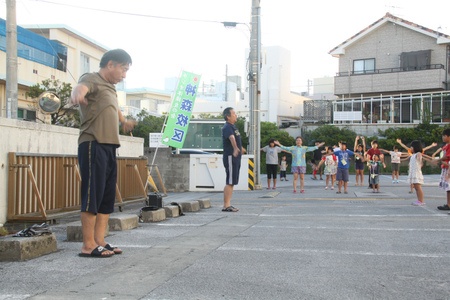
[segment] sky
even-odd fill
[[[246,79],[246,51],[249,47],[250,32],[247,26],[243,24],[233,28],[225,28],[220,22],[230,21],[250,24],[252,0],[88,0],[16,0],[17,25],[64,24],[110,49],[121,48],[130,53],[133,63],[127,75],[126,87],[164,89],[164,78],[178,77],[182,70],[202,75],[202,81],[206,84],[216,81],[224,81],[227,67],[229,76],[239,75]],[[384,16],[388,12],[396,16],[418,24],[450,35],[450,1],[446,0],[371,0],[314,1],[294,0],[261,0],[261,46],[279,46],[291,51],[291,90],[298,92],[308,91],[307,82],[316,78],[334,76],[338,71],[338,59],[331,56],[328,51]],[[6,19],[6,0],[0,0],[0,18]]]

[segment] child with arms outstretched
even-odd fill
[[[337,159],[335,155],[333,154],[333,150],[332,148],[328,146],[325,151],[326,153],[322,158],[322,159],[319,163],[318,168],[320,168],[323,163],[325,164],[324,173],[326,176],[326,185],[325,189],[328,189],[330,179],[331,177],[331,190],[335,189],[334,188],[334,184],[337,170]]]
[[[279,141],[275,141],[275,144],[279,146],[284,150],[292,153],[292,162],[291,171],[294,176],[293,184],[294,188],[294,193],[297,193],[297,180],[300,176],[300,185],[301,189],[300,192],[304,194],[304,176],[306,172],[306,152],[314,151],[320,147],[324,144],[323,142],[315,146],[311,147],[303,146],[303,138],[299,136],[296,139],[296,145],[287,147],[288,146],[282,146]]]
[[[442,162],[441,169],[441,174],[439,187],[445,191],[446,191],[447,204],[438,207],[439,210],[450,210],[450,181],[449,177],[450,173],[449,171],[450,151],[450,128],[447,128],[442,131],[442,140],[445,144],[441,150],[442,156],[438,159],[433,161]],[[433,160],[438,151],[437,151],[432,155]]]
[[[423,160],[427,160],[431,162],[434,161],[426,155],[422,154],[423,150],[422,145],[419,140],[414,140],[416,141],[411,142],[411,146],[410,149],[412,156],[410,157],[408,181],[413,186],[416,191],[417,201],[413,202],[412,205],[421,206],[426,205],[423,201],[423,197],[424,195],[421,186],[423,183],[423,176],[422,172]]]

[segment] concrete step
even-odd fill
[[[179,217],[179,210],[178,206],[172,205],[167,205],[162,208],[165,210],[166,217]]]
[[[75,222],[69,223],[67,227],[67,241],[74,242],[82,242],[83,240],[81,221],[77,221]],[[105,231],[105,237],[109,235],[109,224],[108,224]]]
[[[114,213],[110,215],[108,225],[109,223],[109,230],[112,231],[123,231],[135,228],[137,228],[139,223],[138,217],[137,215],[129,214],[118,213]]]
[[[211,208],[211,203],[209,198],[204,198],[202,199],[198,199],[199,205],[200,205],[200,209],[204,209]]]
[[[141,211],[141,214],[140,221],[145,223],[152,222],[158,222],[166,219],[166,213],[165,209],[161,208],[160,209],[151,211]]]
[[[0,238],[0,261],[20,261],[29,259],[37,257],[53,252],[57,251],[57,244],[55,234],[51,233],[53,234],[48,234],[39,236],[27,237],[19,237],[7,236],[3,238]]]
[[[184,213],[187,212],[196,212],[200,210],[200,206],[199,201],[191,201],[187,202],[179,202],[179,204],[182,208]]]

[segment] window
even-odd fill
[[[354,74],[359,74],[374,73],[375,71],[375,60],[373,57],[372,59],[368,59],[354,60],[353,63],[353,68]]]
[[[135,107],[140,109],[141,107],[141,99],[134,99],[129,101],[130,105],[130,106]]]
[[[86,55],[82,53],[80,55],[80,73],[82,74],[91,72],[90,71],[90,60],[89,56]]]
[[[422,50],[424,51],[403,52],[400,56],[401,63],[401,67],[404,71],[417,70],[430,69],[431,50]]]
[[[17,113],[17,119],[22,120],[32,121],[36,121],[36,113],[37,112],[24,109],[18,108]]]

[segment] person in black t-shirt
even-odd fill
[[[313,151],[314,162],[317,167],[322,160],[323,153],[322,152],[324,151],[324,147],[317,147],[319,148]],[[323,167],[319,167],[317,170],[317,174],[318,172],[320,176],[320,180],[323,180],[322,176],[323,172]],[[317,180],[316,174],[313,174],[312,180]],[[317,142],[314,144],[317,146],[321,143]]]
[[[226,122],[222,129],[223,149],[223,162],[226,173],[226,184],[224,190],[224,205],[221,211],[230,212],[236,212],[240,209],[231,206],[231,197],[233,192],[234,186],[238,184],[239,180],[239,174],[241,163],[241,158],[243,149],[242,148],[241,137],[239,131],[234,125],[237,120],[237,116],[233,108],[229,107],[223,111],[223,116]]]

